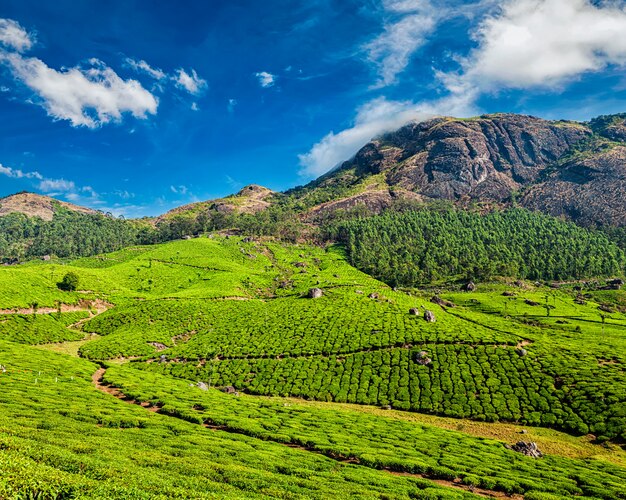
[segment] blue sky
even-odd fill
[[[440,114],[466,116],[488,112],[517,112],[552,118],[588,119],[596,115],[626,111],[626,4],[622,1],[560,0],[434,0],[178,1],[2,0],[0,10],[0,197],[25,189],[126,216],[156,215],[180,204],[222,196],[255,182],[279,191],[309,181],[349,157],[371,137],[410,121]]]

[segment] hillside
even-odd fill
[[[341,249],[213,236],[139,247],[63,263],[33,263],[0,268],[0,426],[0,498],[72,498],[417,498],[462,499],[509,496],[514,499],[625,498],[626,454],[620,446],[626,438],[624,366],[625,362],[626,295],[620,290],[601,290],[598,283],[563,284],[554,288],[525,281],[500,280],[465,292],[458,285],[433,292],[416,290],[396,291],[349,265]],[[78,291],[61,292],[55,284],[70,270],[78,275]],[[536,459],[517,450],[517,441],[536,442],[543,456]],[[311,288],[320,288],[323,296],[309,299]]]
[[[264,187],[252,184],[244,187],[238,193],[224,198],[193,203],[175,208],[162,215],[156,219],[157,223],[164,220],[170,219],[178,215],[188,215],[192,214],[197,215],[211,211],[224,214],[243,213],[256,213],[270,207],[269,201],[274,193],[270,190]]]
[[[37,217],[47,221],[51,221],[55,213],[62,209],[77,213],[94,214],[98,211],[89,208],[83,207],[62,201],[50,197],[27,192],[22,192],[2,198],[0,198],[0,217],[6,215],[13,213],[20,213],[30,217]]]

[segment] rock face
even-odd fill
[[[346,162],[342,168],[355,168],[357,175],[384,173],[389,184],[419,193],[426,197],[456,200],[464,198],[499,201],[509,198],[512,192],[531,182],[536,181],[544,168],[559,158],[575,144],[591,135],[591,130],[577,123],[548,121],[532,117],[506,114],[484,116],[466,120],[439,118],[419,123],[411,123],[392,133],[385,135],[362,148],[350,162]]]
[[[508,114],[486,115],[471,119],[437,118],[423,122],[412,122],[393,132],[372,140],[339,168],[315,182],[323,189],[339,186],[358,186],[360,181],[366,187],[347,197],[339,197],[312,208],[307,215],[312,222],[329,212],[363,205],[371,212],[379,212],[399,199],[422,201],[438,199],[450,200],[462,206],[474,201],[490,204],[505,205],[512,203],[514,196],[520,206],[573,220],[584,225],[607,225],[626,226],[626,114],[603,116],[586,123],[566,121],[550,121],[528,116]]]
[[[548,176],[541,182],[529,188],[528,192],[520,199],[520,204],[528,208],[545,212],[555,216],[564,216],[585,225],[605,224],[621,226],[626,225],[626,144],[613,146],[606,151],[594,154],[586,154],[576,157]]]

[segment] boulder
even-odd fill
[[[208,386],[203,382],[197,382],[196,386],[201,390],[206,391],[208,391]]]
[[[524,303],[530,306],[537,306],[541,305],[539,303],[529,299],[526,299]]]
[[[425,351],[420,351],[415,354],[415,362],[421,365],[428,365],[432,363],[432,359],[429,357],[427,352]]]
[[[379,299],[379,297],[380,297],[378,293],[375,292],[368,295],[370,296],[367,296],[371,299]]]
[[[424,317],[425,321],[434,323],[436,320],[434,313],[432,311],[426,310],[424,313]]]
[[[219,389],[223,392],[227,394],[232,394],[237,395],[238,393],[236,389],[232,386],[226,386]]]
[[[523,348],[517,348],[515,352],[521,357],[525,357],[527,355],[527,351]]]
[[[515,293],[511,291],[506,291],[502,293],[503,296],[508,297],[514,297],[515,295]]]
[[[436,295],[429,300],[433,303],[439,305],[443,307],[448,307],[452,308],[455,307],[455,304]]]
[[[420,314],[419,308],[413,308],[409,309],[409,315],[419,316]]]
[[[308,294],[308,298],[310,298],[315,299],[320,298],[323,296],[323,292],[322,289],[318,288],[313,288],[309,290]]]
[[[540,458],[544,455],[538,448],[536,442],[527,442],[521,441],[509,447],[512,450],[530,457],[535,458]]]
[[[464,290],[468,292],[472,292],[476,290],[476,286],[474,282],[473,281],[469,281],[463,288]]]

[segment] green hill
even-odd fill
[[[621,290],[601,290],[604,282],[563,284],[558,288],[501,278],[480,284],[471,292],[453,284],[436,290],[395,290],[351,266],[343,250],[216,235],[149,246],[128,247],[117,252],[70,261],[34,262],[0,269],[0,379],[0,498],[234,498],[267,497],[294,498],[473,498],[477,495],[523,495],[526,499],[583,498],[625,498],[626,470],[626,383],[623,372],[626,355],[626,294]],[[517,441],[535,441],[546,456],[534,459],[509,448]],[[56,285],[69,271],[78,274],[78,290],[61,292]],[[312,287],[323,290],[320,298],[307,298]],[[425,321],[425,310],[434,314],[435,322]]]

